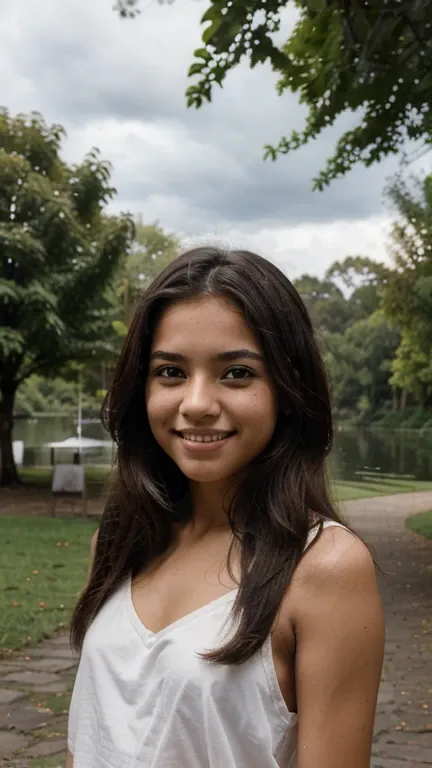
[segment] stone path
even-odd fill
[[[61,635],[34,648],[27,647],[23,652],[9,655],[0,659],[0,768],[11,766],[15,768],[64,768],[66,756],[65,745],[67,726],[67,715],[76,667],[76,660],[71,653],[68,635]]]
[[[375,547],[377,559],[386,576],[381,585],[386,612],[387,630],[386,655],[376,721],[373,756],[371,768],[419,768],[432,765],[432,544],[405,530],[404,521],[408,514],[432,508],[432,491],[350,502],[344,506],[347,518],[365,539]],[[50,641],[0,659],[0,768],[63,768],[65,761],[65,740],[68,709],[76,664],[69,648],[67,636],[63,635]]]
[[[432,765],[432,543],[406,530],[403,523],[408,515],[432,508],[432,492],[417,493],[350,502],[346,504],[346,517],[375,549],[379,564],[386,575],[385,580],[381,578],[381,589],[385,607],[387,632],[385,661],[376,721],[372,768],[419,768]]]

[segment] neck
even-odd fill
[[[229,528],[228,511],[233,489],[226,484],[216,483],[196,483],[190,482],[190,494],[192,509],[192,515],[191,528],[197,536],[203,535],[217,529]]]

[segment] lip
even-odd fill
[[[224,438],[211,442],[201,442],[185,439],[182,435],[180,431],[175,431],[174,433],[181,442],[182,447],[187,451],[193,453],[211,453],[219,450],[228,443],[231,438],[235,435],[235,432],[231,432]],[[208,434],[208,432],[203,432],[202,434]],[[196,435],[200,434],[197,431]],[[217,432],[213,433],[217,435]]]

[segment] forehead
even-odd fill
[[[209,355],[213,351],[220,351],[225,348],[229,349],[245,347],[259,351],[259,343],[246,323],[241,310],[228,300],[222,297],[201,297],[195,299],[178,301],[170,305],[161,316],[154,333],[152,344],[152,348],[162,348],[169,351],[184,351],[188,348],[198,350],[207,348]]]

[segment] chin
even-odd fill
[[[226,481],[228,478],[232,477],[232,473],[220,473],[208,471],[197,471],[195,472],[191,471],[185,472],[183,469],[182,471],[185,476],[190,482],[201,483],[217,483]]]
[[[195,467],[185,466],[180,463],[177,465],[183,474],[189,481],[199,483],[216,483],[223,482],[232,477],[236,473],[231,469],[227,469],[225,470],[221,468],[207,466]]]

